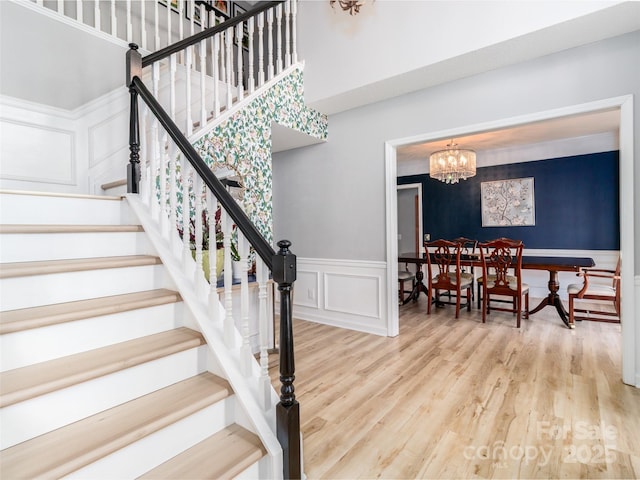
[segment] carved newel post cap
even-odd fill
[[[288,240],[281,240],[277,242],[277,246],[280,247],[280,254],[285,254],[289,251],[289,247],[293,244]]]
[[[139,46],[135,43],[129,43],[129,45],[128,45],[130,49],[134,50],[138,50]]]

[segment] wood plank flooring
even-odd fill
[[[309,479],[510,478],[638,478],[640,474],[640,390],[621,383],[620,325],[580,321],[574,331],[566,329],[553,309],[546,308],[522,322],[522,329],[515,328],[515,318],[508,313],[493,311],[483,326],[479,310],[461,312],[459,321],[454,319],[454,307],[436,308],[429,317],[426,313],[426,298],[400,308],[400,336],[387,338],[296,320],[294,326],[296,373],[296,395],[301,405],[301,426],[304,438],[304,470]],[[270,355],[270,374],[279,390],[277,355]]]

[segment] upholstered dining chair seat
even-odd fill
[[[398,274],[398,280],[405,280],[403,281],[411,280],[415,278],[415,274],[409,271],[399,271]]]
[[[473,281],[474,277],[473,274],[465,272],[461,272],[460,275],[461,279],[468,279],[472,281]],[[456,275],[455,272],[449,272],[449,277],[455,279]]]
[[[460,273],[460,284],[461,288],[466,288],[472,283],[473,279],[473,275],[466,273]],[[448,275],[452,284],[456,285],[456,276],[455,272],[449,272]],[[433,277],[434,282],[438,280],[437,276]]]
[[[599,285],[589,284],[588,288],[585,293],[585,295],[605,295],[614,298],[616,297],[616,291],[613,287],[605,285]],[[569,294],[576,294],[580,292],[583,288],[583,284],[570,284],[567,288]]]

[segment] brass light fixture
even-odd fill
[[[334,9],[337,2],[343,11],[348,11],[350,15],[355,15],[360,12],[360,7],[364,5],[365,0],[330,0],[330,4]]]
[[[465,180],[476,175],[476,154],[473,150],[465,149],[459,149],[452,139],[445,150],[436,151],[430,155],[430,166],[429,175],[433,178],[449,184],[458,183],[460,179]]]

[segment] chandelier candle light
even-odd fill
[[[429,175],[433,178],[449,184],[458,183],[460,179],[465,180],[476,175],[476,154],[473,150],[463,149],[458,149],[456,144],[452,140],[447,145],[447,149],[434,152],[430,156],[430,166]]]

